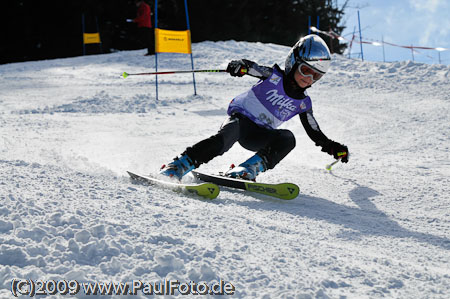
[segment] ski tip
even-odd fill
[[[130,75],[126,72],[123,72],[122,76],[124,77],[122,78],[126,78]]]
[[[295,184],[289,183],[290,184],[286,187],[288,191],[289,195],[282,199],[290,200],[294,199],[298,196],[300,192],[300,188]]]
[[[217,198],[220,192],[220,188],[216,185],[214,184],[210,184],[212,185],[207,186],[207,192],[205,197],[209,199],[213,199]]]
[[[280,183],[264,189],[263,188],[264,192],[260,192],[259,190],[254,190],[255,192],[259,192],[265,194],[285,200],[291,200],[296,199],[300,192],[300,188],[296,184],[292,183]],[[258,182],[252,185],[254,185],[258,186]]]
[[[205,196],[210,199],[216,199],[220,192],[220,188],[216,184],[210,183],[208,183],[203,186],[205,187],[207,192],[204,193],[208,194]]]
[[[198,185],[187,186],[186,189],[188,192],[195,193],[195,194],[207,199],[214,199],[218,196],[220,192],[220,188],[216,184],[210,183],[202,183]]]
[[[145,183],[145,180],[143,180],[142,176],[139,175],[129,171],[127,171],[127,175],[128,174],[131,181],[141,183]]]

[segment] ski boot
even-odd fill
[[[193,163],[191,158],[190,158],[185,154],[175,158],[173,159],[175,160],[167,165],[163,165],[161,168],[160,174],[165,175],[172,178],[173,177],[177,178],[179,181],[185,175],[194,169],[195,169],[195,167]]]
[[[255,181],[258,174],[267,170],[266,164],[262,158],[256,154],[250,158],[236,167],[232,166],[230,170],[225,173],[225,176],[233,178],[236,178],[248,180]]]

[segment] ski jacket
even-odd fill
[[[262,79],[248,91],[239,95],[232,100],[228,108],[228,114],[239,113],[246,116],[258,125],[272,129],[276,128],[286,121],[298,114],[302,124],[308,136],[314,141],[317,146],[323,146],[331,141],[321,130],[313,114],[311,98],[307,94],[306,90],[299,87],[295,81],[287,76],[276,63],[273,67],[261,66],[249,60],[242,60],[247,64],[248,68],[247,74]]]
[[[136,23],[137,23],[137,27],[140,28],[144,27],[148,28],[152,28],[151,17],[151,10],[149,5],[142,1],[140,6],[138,8],[137,13],[137,17],[132,21]]]

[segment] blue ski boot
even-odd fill
[[[236,178],[248,180],[255,181],[258,174],[267,170],[266,164],[262,158],[256,154],[250,158],[246,161],[242,163],[238,166],[231,169],[225,173],[225,176],[233,178]]]
[[[191,158],[190,158],[185,154],[178,157],[176,157],[173,162],[172,162],[167,165],[163,165],[161,168],[160,174],[168,176],[177,178],[179,181],[185,175],[194,169],[195,169],[194,163],[193,163]]]

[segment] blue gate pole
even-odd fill
[[[188,13],[187,0],[184,1],[185,5],[185,9],[187,25],[187,28],[189,31],[190,34],[190,28],[189,17]],[[191,38],[190,36],[191,50],[190,56],[191,58],[191,66],[192,70],[194,70],[194,66],[192,50],[192,45]],[[197,95],[196,90],[195,74],[196,73],[192,72],[193,78],[194,91],[194,95]]]
[[[362,61],[364,61],[363,52],[362,37],[361,31],[360,18],[360,14],[358,9],[358,23],[359,27],[360,43],[361,55]]]
[[[155,30],[156,32],[157,27],[158,13],[158,2],[159,1],[155,0]],[[157,44],[156,45],[157,41],[156,34],[155,32],[155,63],[156,72],[158,72],[158,61],[156,48]],[[156,73],[155,77],[156,95],[156,99],[158,102],[158,76]]]

